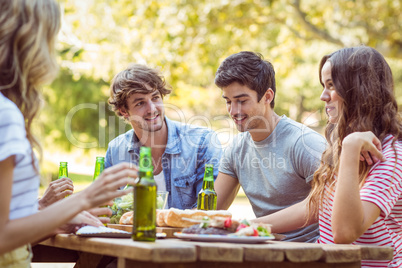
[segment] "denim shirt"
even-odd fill
[[[209,129],[181,123],[176,121],[172,121],[165,117],[165,121],[167,125],[168,133],[167,145],[162,156],[162,167],[166,185],[166,189],[169,193],[168,198],[168,208],[172,207],[180,209],[190,209],[197,206],[197,196],[202,187],[205,164],[210,163],[214,165],[214,179],[217,177],[222,148],[215,132]],[[141,145],[133,129],[115,138],[109,143],[105,161],[105,168],[115,165],[121,162],[131,162],[138,166],[139,158],[139,149]]]

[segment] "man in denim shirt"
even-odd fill
[[[110,90],[109,104],[118,116],[123,118],[132,125],[132,129],[112,140],[109,144],[106,155],[105,166],[107,168],[121,162],[130,162],[138,165],[140,146],[147,146],[152,148],[152,154],[154,170],[154,176],[159,190],[165,190],[169,192],[168,199],[168,207],[183,209],[190,209],[197,206],[197,196],[202,186],[205,164],[210,163],[214,165],[214,178],[218,173],[218,166],[221,154],[221,145],[215,132],[209,129],[194,126],[170,120],[165,115],[163,97],[171,92],[160,73],[156,70],[143,65],[135,64],[114,76]]]

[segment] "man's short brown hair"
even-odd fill
[[[157,90],[159,91],[162,97],[171,93],[170,86],[166,83],[164,78],[158,70],[139,64],[132,64],[125,70],[118,73],[113,79],[110,88],[110,95],[108,102],[114,112],[119,116],[123,116],[119,111],[121,108],[128,109],[127,100],[133,93],[140,93],[147,94]],[[152,89],[151,92],[146,86],[146,85]]]

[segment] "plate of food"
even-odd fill
[[[180,239],[197,241],[210,242],[218,242],[241,243],[245,243],[250,244],[261,243],[265,242],[269,240],[274,240],[275,238],[273,235],[269,236],[244,236],[228,235],[224,235],[202,234],[190,234],[178,232],[177,232],[173,234]]]
[[[173,234],[180,239],[210,242],[220,242],[243,243],[261,243],[270,240],[276,240],[275,236],[271,234],[271,229],[269,224],[251,223],[246,220],[238,221],[230,218],[218,217],[212,219],[205,217],[199,220],[187,219],[198,223],[186,228],[182,229],[182,232],[177,232]]]

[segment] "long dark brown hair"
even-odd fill
[[[391,70],[384,58],[379,52],[372,48],[364,46],[344,48],[322,58],[319,67],[320,82],[324,86],[321,75],[322,68],[328,60],[331,64],[331,74],[336,92],[343,100],[343,105],[335,124],[328,122],[325,131],[325,135],[329,145],[323,153],[320,168],[315,172],[308,204],[310,217],[317,217],[320,205],[325,197],[325,186],[331,184],[334,180],[334,176],[339,170],[339,158],[341,153],[343,140],[348,135],[354,132],[372,131],[381,142],[387,134],[394,135],[393,145],[395,141],[402,139],[402,123],[394,93],[394,84]],[[364,160],[359,165],[359,177],[362,186],[370,168]]]

